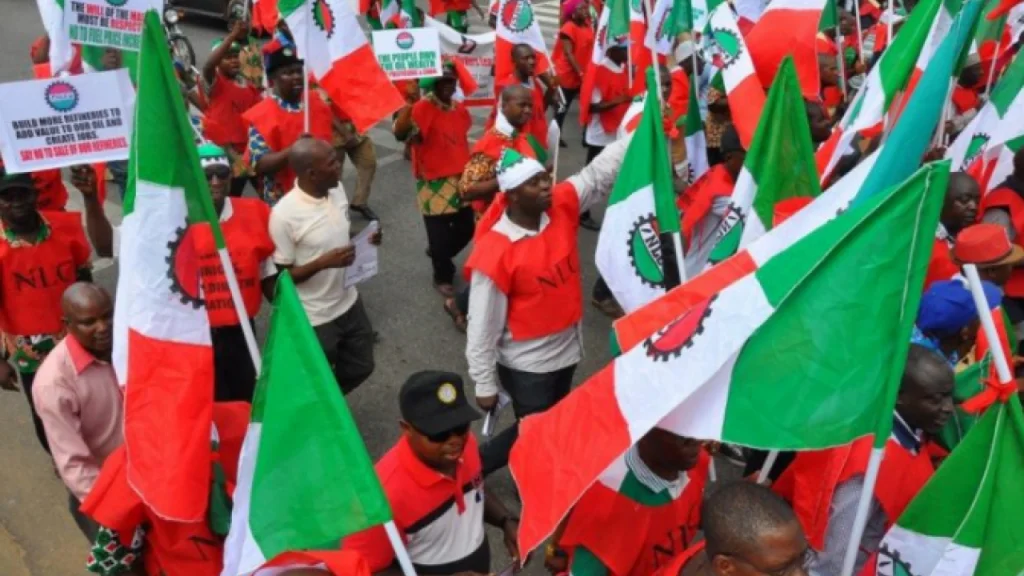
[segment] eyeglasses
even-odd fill
[[[749,566],[759,573],[768,576],[791,576],[799,573],[800,569],[807,570],[816,557],[815,551],[808,546],[802,553],[784,566],[780,568],[770,569],[763,569],[738,554],[722,553],[718,554],[727,556]]]
[[[443,443],[453,436],[464,436],[468,433],[469,427],[468,423],[447,430],[432,434],[428,434],[419,430],[418,431],[432,443]]]

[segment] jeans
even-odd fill
[[[346,395],[354,390],[371,375],[375,368],[374,353],[374,332],[360,297],[347,312],[329,322],[313,327],[342,392]]]
[[[473,237],[475,226],[474,214],[471,208],[466,207],[453,214],[429,215],[423,216],[433,270],[433,279],[436,284],[450,284],[455,280],[456,268],[452,260],[458,254],[469,244]]]
[[[484,476],[507,466],[510,451],[518,436],[518,422],[527,415],[546,411],[552,407],[570,392],[573,375],[576,368],[576,364],[550,373],[532,373],[512,369],[498,364],[497,369],[502,388],[511,396],[513,410],[516,420],[513,424],[481,445],[480,450]]]
[[[344,162],[346,155],[356,168],[357,174],[356,188],[350,203],[355,206],[366,206],[377,166],[377,157],[373,142],[369,137],[365,137],[355,146],[338,148],[339,158],[344,168]]]

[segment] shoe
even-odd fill
[[[581,217],[579,222],[580,226],[586,229],[593,231],[600,231],[601,225],[600,223],[594,220],[591,216],[587,215],[588,216]]]
[[[455,290],[454,286],[450,283],[442,283],[434,282],[433,285],[436,290],[446,299],[455,297]]]
[[[369,221],[379,220],[379,218],[372,209],[365,205],[350,205],[350,211],[359,213],[363,218]]]
[[[614,298],[608,298],[603,300],[593,299],[591,300],[592,305],[605,315],[614,320],[620,318],[625,315],[624,311]]]
[[[564,140],[560,139],[559,142],[559,147],[564,149],[568,147],[567,143]]]

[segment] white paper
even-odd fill
[[[0,150],[6,170],[11,174],[58,168],[65,166],[128,159],[131,136],[135,95],[127,68],[111,71],[49,79],[23,81],[0,84]]]
[[[378,221],[372,221],[351,241],[355,248],[355,258],[352,264],[346,268],[345,284],[346,288],[354,286],[378,274],[378,247],[370,242],[371,237],[379,228]]]
[[[141,38],[145,13],[149,10],[154,10],[163,15],[164,0],[64,0],[64,22],[66,35],[73,43],[101,46],[107,46],[136,52],[141,49]]]

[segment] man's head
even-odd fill
[[[532,77],[534,74],[537,62],[536,54],[534,50],[530,45],[521,43],[514,46],[511,53],[514,68],[516,73],[519,77],[524,79]]]
[[[212,143],[207,143],[199,146],[198,151],[200,163],[205,173],[209,186],[211,198],[218,213],[220,213],[231,188],[232,176],[230,161],[224,149]]]
[[[423,92],[432,92],[439,101],[446,105],[450,104],[457,88],[457,74],[453,63],[446,61],[442,67],[442,76],[434,78],[424,78],[419,80],[419,86]]]
[[[410,376],[402,386],[399,398],[401,417],[400,427],[412,450],[423,463],[434,469],[442,471],[452,470],[463,454],[470,424],[480,418],[480,414],[470,407],[466,398],[462,378],[457,374],[438,371],[421,371]]]
[[[291,146],[288,157],[290,166],[297,176],[298,182],[303,191],[317,195],[324,195],[339,184],[341,176],[341,164],[338,159],[335,149],[329,143],[310,137],[302,137]]]
[[[720,151],[724,160],[724,166],[735,181],[738,177],[741,171],[746,156],[746,152],[741,143],[738,133],[733,125],[730,124],[725,130],[721,136],[720,145]]]
[[[856,21],[854,16],[852,13],[845,11],[840,11],[839,25],[841,33],[845,36],[850,36],[856,33]]]
[[[93,283],[77,282],[66,289],[62,297],[61,303],[64,322],[69,332],[82,347],[101,360],[110,360],[112,345],[113,305],[109,294],[101,287]]]
[[[497,169],[497,177],[499,189],[506,194],[509,205],[526,214],[538,216],[551,206],[552,194],[552,183],[550,175],[543,166],[537,160],[522,155],[516,150],[505,148],[499,159]]]
[[[956,241],[952,250],[952,257],[959,265],[974,264],[978,269],[979,276],[1001,288],[1006,285],[1014,268],[1024,262],[1024,249],[1010,242],[1007,232],[1001,225],[988,223],[979,223],[964,228],[956,237]]]
[[[520,130],[531,120],[533,113],[533,96],[529,89],[521,85],[512,85],[503,89],[501,96],[501,111],[503,115],[516,130]]]
[[[938,348],[947,358],[956,359],[966,356],[974,346],[979,325],[979,312],[967,287],[959,280],[948,280],[933,283],[921,298],[916,324],[919,330],[926,336],[938,343]],[[991,282],[983,282],[983,290],[989,306],[994,307],[1001,303],[1003,293]]]
[[[4,226],[23,230],[30,228],[39,222],[38,213],[36,208],[37,190],[30,174],[17,174],[9,175],[0,171],[0,219]]]
[[[812,142],[815,144],[819,144],[827,140],[831,134],[831,124],[822,103],[808,100],[804,100]]]
[[[218,71],[227,78],[234,78],[239,74],[241,67],[239,55],[241,50],[241,46],[238,42],[232,41],[226,52],[218,65]],[[214,41],[211,49],[216,49],[225,39]]]
[[[946,361],[933,351],[923,346],[911,344],[896,404],[896,410],[900,415],[912,428],[932,434],[939,432],[952,414],[954,409],[952,396],[954,384],[954,372]]]
[[[103,51],[101,58],[101,63],[104,70],[115,70],[122,67],[123,58],[120,49],[107,47]]]
[[[805,564],[810,551],[799,522],[789,505],[778,495],[768,488],[749,481],[740,480],[717,489],[703,504],[701,515],[707,555],[712,573],[718,576],[763,576],[771,574],[784,574],[788,576],[807,576]]]
[[[302,99],[304,78],[303,80],[304,62],[296,57],[294,46],[283,44],[279,39],[275,39],[264,47],[265,70],[276,94],[283,100],[290,103],[296,104]]]
[[[977,87],[981,80],[984,71],[979,55],[976,53],[967,55],[957,83],[964,88],[973,88]]]
[[[818,61],[820,84],[822,88],[830,86],[838,86],[838,67],[836,57],[819,53],[817,57]]]
[[[30,47],[30,57],[33,64],[40,64],[49,62],[49,55],[50,41],[48,35],[43,34],[34,41]]]
[[[940,220],[950,234],[955,234],[974,223],[976,219],[980,197],[980,188],[977,182],[968,174],[961,172],[954,172],[950,174],[942,211],[940,215]]]
[[[681,473],[691,469],[697,464],[702,445],[700,441],[692,438],[680,436],[660,428],[653,428],[637,442],[637,450],[640,457],[653,471],[660,472]]]
[[[624,40],[618,40],[613,43],[607,48],[606,53],[609,60],[610,60],[618,66],[622,66],[626,64],[628,60],[628,43]]]

